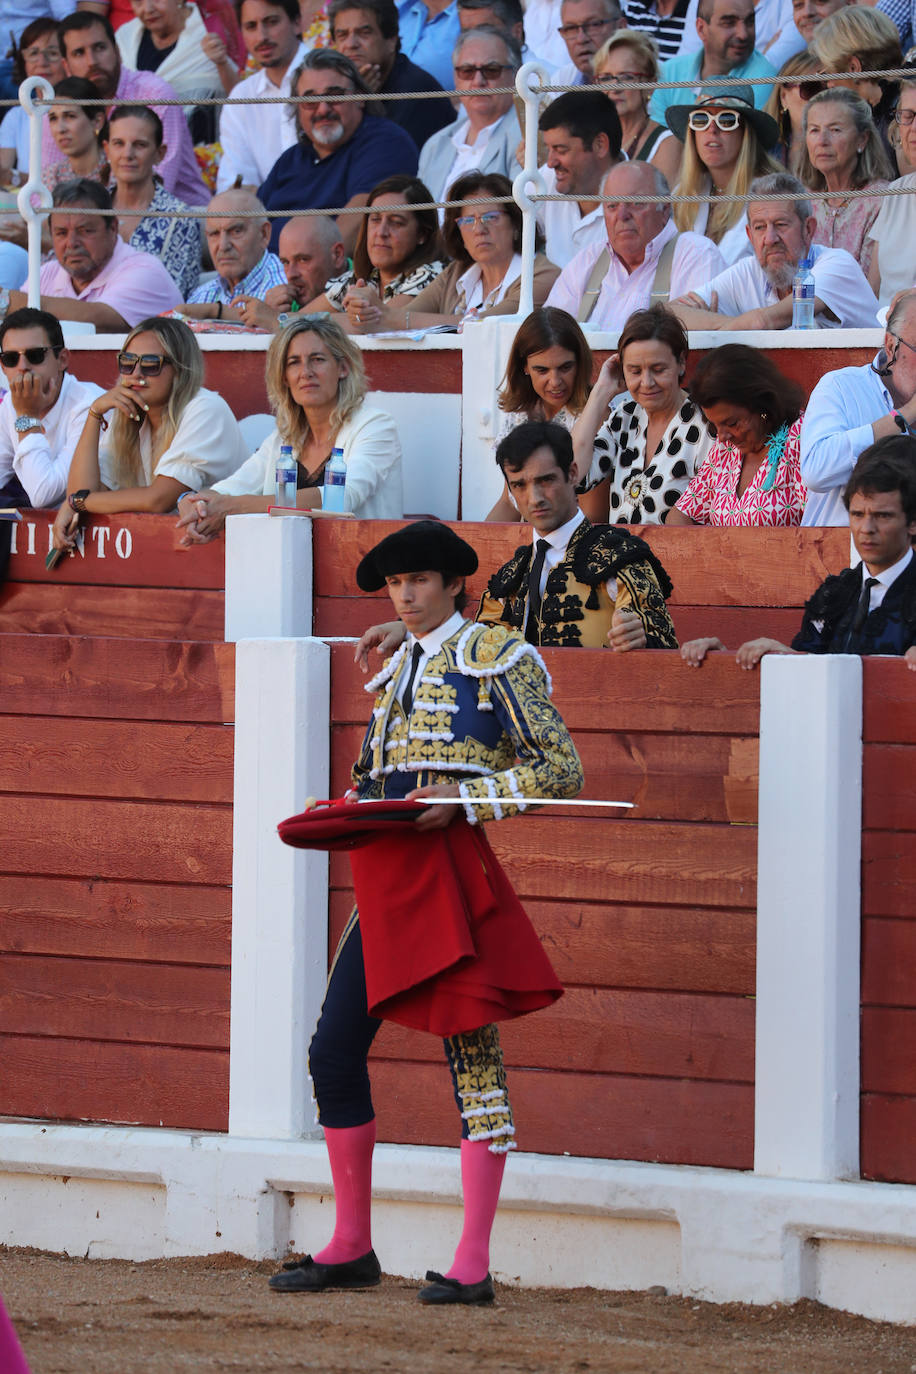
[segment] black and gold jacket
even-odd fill
[[[647,648],[677,648],[677,640],[666,602],[673,588],[665,569],[643,540],[609,524],[593,526],[585,518],[574,530],[561,563],[548,573],[538,619],[538,643],[543,646],[605,647],[615,608],[634,611],[644,623]],[[491,624],[500,623],[521,631],[524,625],[533,545],[519,546],[511,560],[498,569],[489,582],[479,605],[477,620]],[[608,595],[606,584],[611,578],[617,581],[616,601]]]

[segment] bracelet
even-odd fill
[[[222,320],[223,310],[223,306],[221,301],[217,301],[217,311],[216,320]]]
[[[410,325],[410,313],[408,309],[405,313],[405,331],[409,331]]]
[[[97,420],[102,430],[105,431],[109,428],[109,424],[105,416],[98,413],[90,405],[87,413]]]

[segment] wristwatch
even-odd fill
[[[74,512],[81,513],[85,513],[85,500],[91,494],[89,489],[84,489],[70,494],[68,501],[70,507]]]
[[[17,434],[25,434],[31,430],[42,426],[42,419],[26,415],[17,417],[14,423],[14,428]]]

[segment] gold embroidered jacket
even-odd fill
[[[677,640],[666,602],[673,588],[664,568],[643,540],[613,526],[593,526],[585,519],[574,530],[562,561],[548,573],[539,615],[537,641],[541,646],[606,647],[613,613],[618,608],[636,612],[644,625],[648,648],[677,648]],[[480,602],[477,620],[492,624],[500,623],[521,630],[524,625],[533,546],[529,543],[517,549],[515,555],[492,576]],[[617,599],[609,597],[605,583],[612,578],[617,580]]]
[[[365,688],[377,693],[372,718],[352,774],[353,785],[363,797],[402,796],[414,788],[437,782],[460,782],[462,798],[492,798],[492,805],[468,805],[464,808],[471,823],[523,812],[525,796],[574,797],[583,785],[581,762],[565,724],[550,699],[551,681],[539,652],[516,633],[501,626],[488,626],[468,621],[428,661],[414,691],[409,721],[396,697],[398,681],[409,653],[407,640]]]

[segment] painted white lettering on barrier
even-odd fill
[[[130,530],[126,528],[120,528],[117,533],[114,541],[116,553],[123,559],[127,559],[131,556],[132,550],[132,536]]]
[[[35,544],[35,533],[36,527],[34,523],[28,522],[27,526],[28,536],[27,554],[34,555],[36,551]]]
[[[76,533],[74,553],[85,559],[88,551],[89,557],[102,560],[110,556],[112,545],[118,557],[123,560],[130,560],[133,550],[132,530],[123,527],[115,529],[108,525],[93,524],[88,527],[82,527]],[[53,546],[53,523],[42,524],[36,521],[10,522],[10,554],[44,558]],[[38,547],[45,542],[40,530],[44,530],[46,534],[46,545],[42,549]]]
[[[105,548],[105,542],[110,536],[111,531],[108,527],[102,526],[93,526],[91,532],[96,544],[97,557],[102,560],[106,557]]]

